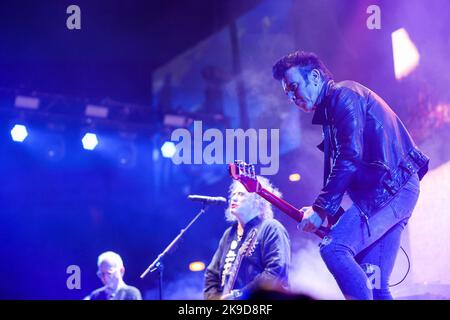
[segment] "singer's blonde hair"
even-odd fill
[[[273,218],[273,209],[271,203],[255,193],[250,193],[249,200],[254,202],[255,206],[255,210],[259,211],[258,217],[263,220]],[[257,179],[263,188],[277,196],[280,197],[282,196],[281,192],[271,184],[267,178],[261,176],[257,176]],[[231,201],[229,201],[229,205],[225,212],[225,217],[228,222],[233,222],[238,219],[231,213],[230,209]],[[229,188],[229,198],[231,197],[235,190],[240,184],[240,182],[234,179]]]

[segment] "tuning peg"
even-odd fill
[[[242,163],[242,162],[238,160],[236,160],[237,162],[237,164],[240,176],[243,172]]]

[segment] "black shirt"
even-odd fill
[[[288,270],[290,262],[290,243],[288,234],[285,228],[276,219],[271,219],[261,220],[258,216],[246,224],[242,238],[246,240],[246,236],[250,230],[256,227],[258,231],[256,247],[252,255],[243,258],[237,277],[234,288],[242,291],[244,298],[253,291],[263,286],[267,285],[284,289],[288,289]],[[222,294],[223,286],[222,280],[223,272],[227,270],[226,264],[233,260],[233,250],[235,254],[244,240],[238,242],[236,248],[230,251],[233,241],[237,242],[237,221],[225,231],[220,241],[219,246],[206,270],[205,275],[204,295],[205,299],[219,299]]]
[[[142,297],[140,292],[136,287],[125,285],[125,286],[119,289],[114,295],[110,296],[108,294],[105,287],[100,288],[92,292],[87,298],[89,300],[142,300]]]

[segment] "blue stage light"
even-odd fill
[[[176,151],[176,148],[174,143],[170,141],[166,141],[161,148],[161,150],[163,157],[168,158],[172,158],[174,155]]]
[[[87,150],[94,150],[98,144],[98,140],[96,134],[92,133],[86,133],[82,139],[83,148]]]
[[[28,136],[28,132],[25,126],[16,124],[11,131],[11,136],[14,142],[23,142],[26,138]]]

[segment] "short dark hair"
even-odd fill
[[[277,80],[281,80],[284,76],[285,72],[292,67],[298,66],[303,77],[306,79],[307,74],[314,69],[320,70],[321,74],[325,81],[332,79],[334,77],[324,64],[317,56],[317,55],[311,52],[296,51],[283,57],[274,65],[272,69],[273,77]]]

